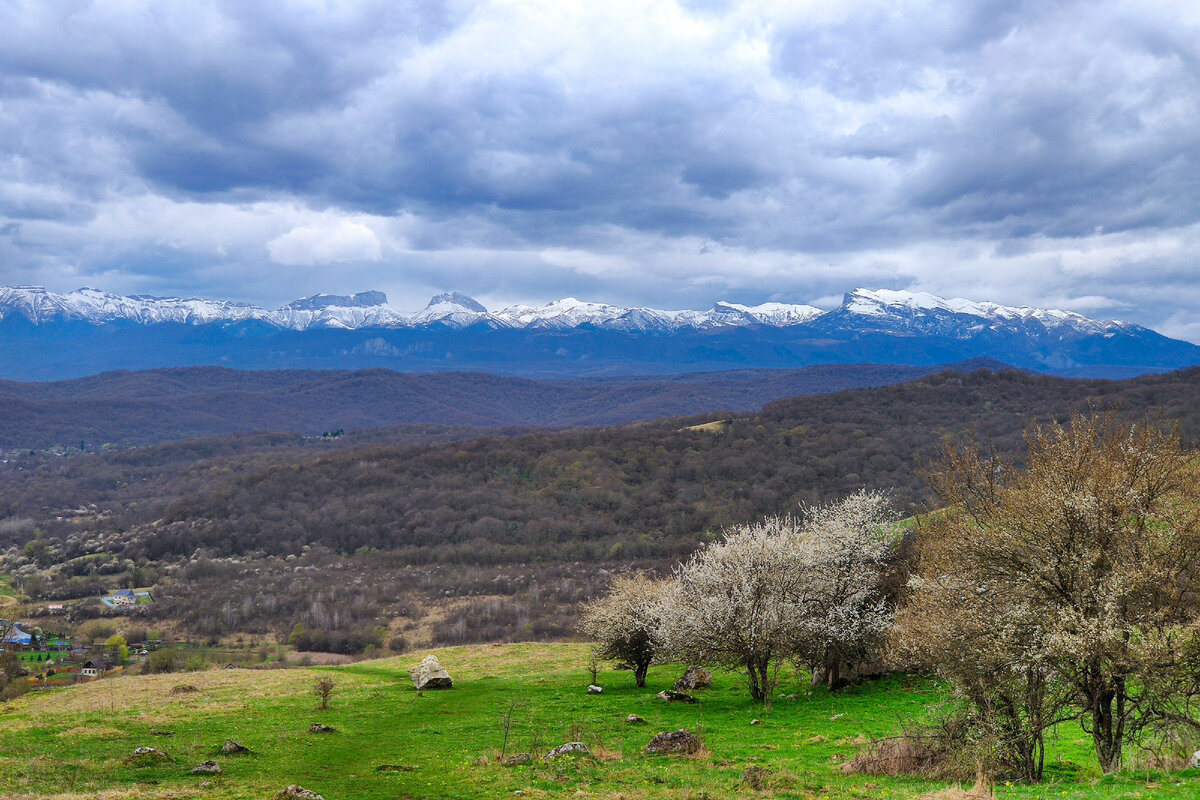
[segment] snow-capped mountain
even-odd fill
[[[842,305],[828,315],[825,324],[845,323],[861,329],[869,329],[874,325],[879,330],[929,333],[956,326],[960,336],[966,336],[987,326],[994,330],[1022,328],[1032,323],[1047,330],[1066,329],[1081,333],[1105,333],[1137,327],[1118,321],[1097,321],[1076,313],[1059,310],[1004,306],[995,303],[943,298],[926,293],[891,290],[870,290],[859,288],[845,295]],[[977,323],[964,318],[977,318]]]
[[[165,322],[200,324],[254,320],[297,331],[313,328],[341,328],[345,329],[418,327],[436,324],[458,329],[482,323],[491,327],[539,330],[564,330],[582,326],[634,332],[666,332],[687,328],[764,325],[783,326],[806,321],[823,313],[813,306],[773,303],[751,306],[720,302],[707,312],[628,308],[567,298],[539,306],[517,305],[491,312],[471,297],[454,291],[434,296],[425,308],[412,314],[390,305],[384,292],[368,291],[347,296],[319,294],[297,300],[273,311],[233,302],[142,296],[126,297],[88,288],[58,294],[39,287],[21,286],[0,288],[0,318],[17,313],[39,326],[56,320],[76,320],[99,324],[123,320],[146,325]]]
[[[720,301],[706,311],[626,307],[567,298],[542,305],[517,305],[493,311],[466,295],[453,292],[437,295],[416,313],[393,306],[382,292],[310,296],[273,310],[237,303],[191,298],[125,297],[88,288],[60,294],[38,287],[0,287],[0,376],[27,380],[75,377],[112,369],[214,364],[250,369],[387,367],[404,371],[469,370],[530,377],[670,373],[748,368],[788,368],[827,363],[934,365],[984,358],[1061,375],[1121,377],[1200,364],[1200,347],[1128,323],[1095,320],[1070,312],[946,298],[919,292],[855,289],[833,310],[777,303],[750,306]]]

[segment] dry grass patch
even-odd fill
[[[115,738],[128,738],[133,735],[121,729],[109,727],[92,725],[88,726],[77,726],[61,731],[55,735],[59,738],[70,738],[89,737],[106,738],[110,739]]]

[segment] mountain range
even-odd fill
[[[567,298],[540,306],[517,305],[494,311],[455,291],[435,296],[424,309],[410,314],[390,304],[382,292],[310,296],[273,310],[228,301],[117,295],[89,288],[60,294],[39,287],[0,287],[0,377],[21,380],[58,380],[112,370],[219,364],[244,369],[355,369],[381,366],[402,371],[477,371],[526,377],[608,376],[857,363],[935,365],[986,357],[1022,368],[1069,376],[1124,377],[1200,364],[1200,347],[1127,322],[1094,320],[1072,312],[942,298],[919,292],[858,289],[846,294],[839,307],[826,311],[807,305],[768,303],[752,306],[720,302],[707,311],[628,308]]]

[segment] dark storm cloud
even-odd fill
[[[388,2],[10,3],[0,14],[0,278],[137,291],[175,290],[271,303],[288,300],[274,274],[282,265],[294,271],[287,292],[347,291],[378,286],[417,306],[420,293],[445,287],[537,302],[559,292],[618,302],[703,306],[719,298],[808,300],[864,284],[1023,303],[1103,307],[1194,335],[1200,316],[1183,305],[1200,275],[1193,254],[1200,230],[1200,19],[1190,3],[1050,2],[826,2],[402,3]]]

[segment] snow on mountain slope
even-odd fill
[[[976,317],[986,327],[995,329],[1021,327],[1030,322],[1039,323],[1047,330],[1064,329],[1087,334],[1103,334],[1118,330],[1130,330],[1138,327],[1117,321],[1097,321],[1076,313],[1053,309],[1039,309],[1026,306],[1014,307],[988,302],[979,302],[956,298],[947,299],[926,293],[894,290],[870,290],[859,288],[845,295],[842,305],[829,315],[830,320],[856,318],[859,325],[865,317],[892,327],[899,322],[917,331],[957,324],[966,333],[980,329],[980,325],[952,317]]]
[[[944,298],[921,292],[857,289],[847,294],[841,306],[826,313],[812,306],[770,302],[752,306],[721,301],[706,311],[629,308],[568,298],[538,306],[516,305],[493,312],[466,295],[454,292],[434,296],[423,310],[410,314],[390,304],[383,292],[369,291],[347,296],[320,294],[298,300],[272,311],[241,303],[191,298],[127,297],[87,288],[63,294],[33,286],[0,287],[0,319],[15,313],[40,326],[61,319],[103,324],[122,320],[144,325],[167,322],[187,324],[230,323],[254,320],[287,329],[301,331],[313,328],[345,329],[422,327],[436,325],[458,328],[481,324],[497,328],[540,330],[567,330],[584,326],[619,331],[662,334],[681,330],[763,326],[778,328],[811,324],[828,329],[867,328],[898,332],[935,332],[964,339],[986,328],[1024,328],[1033,323],[1043,330],[1070,330],[1086,335],[1138,328],[1124,323],[1096,321],[1071,312]]]

